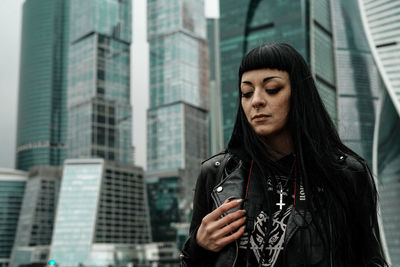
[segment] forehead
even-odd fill
[[[241,81],[259,82],[263,82],[265,80],[264,79],[273,77],[274,78],[268,80],[274,80],[289,81],[289,74],[285,71],[283,71],[275,69],[255,69],[257,70],[253,70],[245,72],[244,72],[242,76]]]

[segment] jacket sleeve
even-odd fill
[[[358,248],[361,250],[359,255],[364,255],[365,261],[363,266],[372,267],[380,267],[387,266],[382,246],[379,226],[378,211],[377,190],[374,179],[370,170],[366,163],[362,162],[362,167],[357,176],[356,195],[357,204],[355,208],[357,223],[359,231],[358,234],[359,244]]]
[[[216,173],[210,165],[207,162],[202,165],[200,173],[197,180],[193,203],[193,212],[192,219],[189,231],[189,237],[184,246],[180,256],[181,262],[181,266],[195,267],[197,266],[201,267],[212,266],[217,253],[205,249],[198,245],[196,241],[196,235],[203,218],[212,211],[212,207],[211,192],[215,185],[215,177]]]

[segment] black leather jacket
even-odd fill
[[[228,154],[219,154],[203,162],[200,174],[197,181],[193,205],[193,213],[192,222],[190,228],[190,235],[183,248],[181,255],[181,266],[197,267],[196,266],[234,267],[238,256],[238,246],[237,241],[225,246],[220,252],[216,253],[204,249],[197,244],[196,239],[197,230],[201,223],[202,218],[224,202],[228,198],[243,198],[245,186],[245,181],[247,181],[248,169],[242,161],[236,160],[233,164],[237,166],[232,168],[230,173],[225,173],[221,181],[216,181],[216,177],[221,163],[225,157],[233,157]],[[292,212],[288,221],[284,239],[284,247],[283,256],[288,267],[304,266],[327,267],[331,267],[348,266],[341,263],[330,253],[324,253],[322,242],[319,234],[317,234],[315,224],[322,224],[311,217],[310,212],[301,208],[296,207]],[[342,174],[350,178],[349,180],[353,181],[355,187],[363,189],[368,188],[364,184],[372,179],[366,169],[365,163],[359,161],[353,157],[348,155],[337,155],[337,162],[342,165]],[[377,253],[380,253],[380,246],[379,239],[374,236],[370,240],[376,240]],[[383,265],[371,263],[369,266],[381,266]],[[332,229],[324,229],[328,233]],[[307,258],[306,262],[300,259]],[[371,230],[371,236],[375,232]]]

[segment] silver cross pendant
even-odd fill
[[[281,208],[287,204],[283,203],[283,191],[282,186],[279,193],[280,195],[280,202],[275,204],[278,205],[281,211],[283,209]]]

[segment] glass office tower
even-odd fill
[[[16,266],[33,263],[40,264],[46,264],[49,252],[49,247],[51,243],[54,221],[56,213],[57,201],[61,178],[62,167],[48,166],[35,166],[30,169],[27,182],[25,187],[25,191],[18,224],[16,236],[11,257],[10,266]]]
[[[343,142],[367,161],[372,169],[372,159],[375,118],[378,111],[377,107],[380,94],[385,89],[371,53],[364,29],[360,26],[362,22],[358,2],[352,1],[341,0],[339,1],[333,1],[334,11],[333,21],[335,38],[338,108],[338,130]]]
[[[373,165],[373,170],[377,174],[380,197],[382,219],[387,245],[387,251],[393,266],[400,266],[400,226],[399,222],[400,206],[397,204],[400,197],[400,80],[400,33],[399,29],[400,25],[400,2],[395,0],[379,1],[359,0],[364,28],[366,32],[370,47],[386,89],[382,93],[379,105],[379,113],[375,129]]]
[[[150,49],[150,101],[147,113],[147,168],[146,177],[151,177],[163,183],[173,184],[178,172],[178,194],[179,218],[175,221],[170,221],[170,217],[158,218],[166,222],[162,224],[152,224],[153,241],[164,240],[164,238],[154,234],[160,232],[163,225],[170,225],[172,232],[177,231],[173,229],[172,223],[188,222],[190,214],[190,204],[192,200],[192,191],[199,169],[201,161],[208,157],[208,122],[207,118],[208,108],[208,52],[206,40],[206,22],[204,14],[204,0],[148,0],[147,4],[148,26],[148,40]],[[169,236],[169,241],[175,241],[177,237],[173,234]],[[163,177],[173,177],[171,182],[166,182]],[[170,193],[166,192],[165,198],[169,198]],[[149,203],[150,207],[158,206],[153,203]],[[160,215],[151,210],[150,214]],[[152,188],[158,188],[153,183]]]
[[[79,158],[97,157],[126,164],[133,164],[132,129],[132,114],[130,102],[130,54],[131,32],[131,1],[108,0],[92,1],[71,0],[70,5],[70,36],[69,61],[68,92],[68,158]]]
[[[0,267],[8,267],[10,261],[13,243],[15,238],[20,211],[22,203],[27,177],[27,173],[25,172],[7,169],[0,169]]]
[[[220,47],[221,69],[221,81],[223,117],[223,132],[225,145],[229,139],[232,132],[238,104],[237,96],[238,92],[237,77],[238,69],[242,58],[246,52],[259,45],[280,42],[288,43],[297,49],[308,62],[315,77],[318,89],[333,120],[337,120],[336,101],[335,64],[331,18],[331,0],[311,1],[289,0],[277,1],[267,0],[263,1],[257,0],[243,0],[240,5],[235,0],[220,0]]]
[[[168,177],[157,177],[151,178],[147,177],[146,181],[151,223],[151,225],[156,225],[152,229],[152,235],[158,242],[167,242],[176,239],[176,230],[170,226],[171,222],[179,222],[178,189],[179,176],[170,176]]]
[[[207,21],[207,35],[209,54],[209,70],[210,75],[209,80],[209,116],[208,116],[210,124],[210,155],[216,154],[222,151],[224,147],[223,141],[222,124],[222,114],[221,93],[220,70],[219,32],[219,19],[209,18]]]
[[[49,259],[56,261],[58,266],[77,266],[81,264],[85,266],[125,266],[138,260],[135,250],[135,244],[142,244],[149,243],[151,238],[148,217],[143,178],[143,169],[114,162],[106,162],[102,159],[70,159],[65,161],[63,176],[60,193]]]
[[[62,165],[66,155],[66,101],[67,79],[68,29],[68,10],[69,1],[57,0],[26,0],[23,6],[23,16],[21,46],[19,91],[16,160],[16,169],[29,170],[30,167],[38,165]]]

